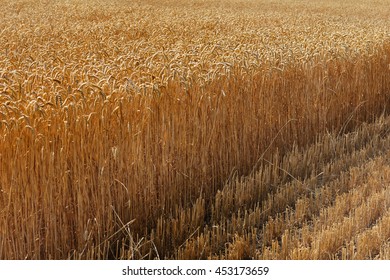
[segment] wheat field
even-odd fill
[[[72,0],[0,0],[3,16],[0,20],[0,259],[366,259],[390,259],[390,1],[343,1],[200,0],[92,1]]]

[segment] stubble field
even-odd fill
[[[4,17],[0,18],[0,259],[390,259],[390,49],[390,1],[292,1],[250,0],[136,1],[114,0],[0,1]]]

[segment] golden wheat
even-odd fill
[[[80,1],[0,1],[5,14],[0,24],[0,230],[0,259],[108,259],[200,258],[339,259],[389,258],[387,160],[389,121],[386,117],[390,88],[389,0],[377,1],[374,5],[361,1],[287,1],[276,3],[267,0],[173,1]]]

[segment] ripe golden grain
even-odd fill
[[[38,1],[0,1],[5,14],[0,24],[0,190],[0,259],[54,259],[227,258],[313,259],[334,258],[349,259],[389,257],[387,220],[388,212],[388,162],[386,158],[389,143],[388,95],[390,88],[389,0],[377,1],[374,6],[363,1],[286,1],[279,3],[251,0],[193,1],[151,0],[135,3],[121,0],[88,2],[77,0],[42,3]]]

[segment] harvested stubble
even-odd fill
[[[41,1],[0,1],[6,12],[0,24],[0,118],[0,259],[201,258],[389,258],[388,203],[388,163],[387,159],[389,119],[377,117],[387,113],[390,88],[389,1],[381,1],[367,9],[365,2],[316,1],[315,5],[308,1],[275,3],[267,1],[163,1],[145,1],[139,2],[115,1],[115,5],[96,0],[89,4],[84,1],[71,0],[45,3]]]

